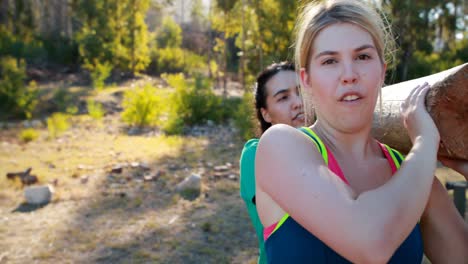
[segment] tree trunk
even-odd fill
[[[382,102],[381,113],[377,107],[374,120],[373,133],[378,140],[394,148],[406,153],[411,149],[411,143],[401,120],[400,113],[400,105],[406,98],[413,87],[427,82],[432,86],[426,97],[426,106],[428,110],[439,130],[441,138],[441,142],[438,154],[447,157],[468,160],[468,63],[464,64],[442,72],[428,76],[388,86],[382,89]]]

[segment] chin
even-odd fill
[[[372,124],[371,121],[365,120],[364,121],[361,117],[359,120],[350,118],[350,119],[340,122],[339,129],[341,131],[345,133],[354,133],[362,131],[364,129],[365,129],[369,128],[369,124]]]

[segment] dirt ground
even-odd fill
[[[78,115],[73,117],[71,129],[56,139],[48,139],[47,128],[43,125],[39,127],[40,137],[34,141],[23,144],[18,138],[22,125],[0,130],[0,263],[256,263],[257,248],[255,234],[242,201],[239,196],[239,155],[243,145],[236,135],[235,129],[229,126],[206,126],[202,128],[205,132],[198,136],[165,136],[157,130],[146,130],[132,135],[121,121],[118,112],[109,114],[101,121]],[[41,184],[51,184],[55,191],[52,201],[43,207],[28,206],[24,203],[23,188],[18,181],[8,181],[5,176],[7,172],[24,170],[29,167],[33,168],[31,174],[37,175]],[[200,196],[192,201],[184,199],[175,190],[175,185],[193,173],[202,175],[202,191]],[[441,167],[437,173],[441,181],[461,179],[459,175]],[[96,96],[101,100],[119,102],[114,94],[126,88],[118,88]],[[116,165],[122,168],[122,173],[111,172]],[[215,168],[220,164],[228,168],[220,171]],[[144,180],[145,175],[155,176],[152,180]]]
[[[239,195],[238,182],[238,157],[242,146],[241,142],[235,141],[231,128],[213,127],[213,132],[205,137],[171,137],[148,135],[129,136],[122,133],[109,133],[109,125],[93,125],[87,121],[76,125],[63,136],[55,140],[42,139],[26,144],[20,144],[3,136],[3,142],[0,148],[1,174],[0,187],[0,263],[207,263],[255,263],[256,247],[254,233]],[[4,175],[8,172],[21,170],[32,166],[32,174],[36,174],[42,183],[56,184],[54,197],[51,203],[41,208],[36,208],[23,204],[22,189],[20,183],[7,181]],[[192,173],[202,175],[202,195],[193,201],[186,200],[174,191],[174,186]],[[215,174],[214,167],[231,163],[229,171]],[[124,163],[143,162],[147,167],[144,172]],[[142,180],[142,173],[158,175],[152,182]],[[109,172],[117,164],[123,164],[123,172],[119,174]],[[17,134],[10,131],[2,131],[2,134]]]

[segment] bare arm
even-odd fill
[[[275,126],[267,131],[260,140],[256,162],[256,173],[259,190],[264,192],[306,229],[350,261],[360,263],[382,263],[387,262],[415,225],[422,214],[429,196],[436,164],[436,155],[439,138],[434,124],[427,121],[428,116],[421,116],[414,115],[412,125],[417,127],[408,127],[410,132],[432,131],[423,137],[421,133],[413,138],[413,147],[399,171],[384,185],[376,189],[366,192],[355,198],[347,186],[336,178],[323,162],[322,158],[312,143],[297,130],[283,125]],[[422,105],[412,101],[409,105]],[[426,118],[426,122],[420,121]]]
[[[426,209],[421,219],[421,226],[425,253],[433,264],[444,263],[465,263],[468,259],[468,226],[457,211],[452,201],[438,179],[435,178],[432,186],[432,190],[430,196]]]

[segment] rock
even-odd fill
[[[31,122],[31,126],[34,128],[41,128],[42,126],[42,122],[39,120],[32,120]]]
[[[115,173],[118,174],[122,173],[123,169],[124,168],[120,165],[116,165],[111,169],[111,173]]]
[[[136,168],[139,167],[140,164],[137,162],[131,162],[130,165],[132,168]]]
[[[154,177],[153,179],[153,175],[144,175],[143,179],[145,180],[143,181],[153,181]]]
[[[150,167],[147,163],[143,162],[139,164],[139,167],[144,170],[150,170],[151,168]]]
[[[177,170],[178,168],[179,167],[175,164],[170,164],[169,166],[168,164],[168,169],[171,170]]]
[[[179,217],[177,214],[176,216],[172,217],[168,223],[168,225],[170,225],[174,223]]]
[[[22,124],[23,128],[31,128],[32,126],[31,121],[27,120],[23,121]]]
[[[228,175],[224,172],[216,172],[212,175],[215,177],[219,178],[227,176]]]
[[[237,176],[235,174],[231,174],[227,177],[232,180],[236,180],[237,178]]]
[[[175,190],[180,193],[180,195],[184,198],[189,200],[193,200],[197,198],[200,195],[201,191],[201,176],[196,174],[192,174],[192,175],[186,178],[176,186]]]
[[[221,165],[219,166],[215,166],[214,169],[215,171],[220,172],[226,171],[229,170],[230,167],[229,167],[225,165]]]
[[[88,175],[84,175],[80,177],[80,183],[82,184],[86,184],[88,182],[89,178],[89,176]]]
[[[24,190],[24,194],[27,202],[28,204],[37,205],[41,205],[49,203],[52,197],[53,192],[53,188],[51,186],[47,185],[43,185],[41,186],[34,186],[28,187]]]
[[[6,127],[7,129],[11,129],[16,127],[16,124],[12,122],[8,122],[10,123],[6,123]]]
[[[137,135],[141,133],[141,130],[140,129],[136,127],[133,127],[129,129],[127,134],[130,136],[135,135]]]
[[[144,182],[144,180],[140,179],[135,179],[134,182],[138,184],[140,184]]]

